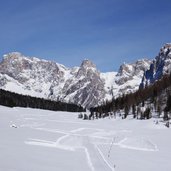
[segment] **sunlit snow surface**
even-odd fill
[[[116,119],[112,118],[111,119],[107,118],[99,120],[84,121],[77,118],[78,113],[56,112],[35,109],[13,108],[9,108],[0,106],[0,171],[81,171],[138,171],[171,171],[171,165],[170,159],[171,151],[171,129],[166,128],[160,121],[158,125],[155,124],[155,119],[148,120],[146,121],[134,120],[130,118],[123,120],[119,118]]]

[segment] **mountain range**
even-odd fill
[[[148,84],[152,84],[155,80],[159,79],[165,74],[170,72],[171,66],[171,44],[165,44],[161,49],[159,53],[154,60],[142,59],[130,64],[125,63],[119,67],[118,72],[109,72],[103,73],[98,70],[95,65],[91,61],[86,59],[82,61],[81,65],[78,67],[69,68],[55,62],[45,60],[34,57],[28,57],[18,52],[14,52],[4,55],[2,60],[0,64],[0,88],[6,90],[14,92],[21,94],[53,100],[66,102],[78,104],[84,107],[89,108],[103,103],[107,100],[110,100],[119,96],[125,94],[136,91],[139,87],[143,87]]]

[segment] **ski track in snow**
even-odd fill
[[[0,170],[10,170],[14,169],[20,171],[24,170],[28,162],[30,163],[28,170],[55,170],[57,169],[63,171],[69,170],[98,171],[112,171],[121,170],[119,171],[132,170],[146,171],[155,170],[163,170],[170,171],[169,154],[170,156],[169,146],[171,139],[168,138],[170,134],[170,129],[166,128],[162,121],[157,126],[154,119],[142,121],[130,119],[124,120],[120,118],[112,119],[94,120],[88,121],[76,119],[79,114],[63,112],[52,112],[48,111],[18,108],[14,110],[10,108],[1,108],[1,122],[0,126],[1,134],[1,153],[0,157],[2,162],[0,164]],[[155,164],[160,160],[160,168]]]
[[[122,148],[125,148],[134,150],[147,151],[158,151],[157,145],[152,142],[149,140],[147,140],[143,138],[127,138],[123,139],[118,145]]]
[[[109,161],[110,157],[110,153],[112,146],[116,146],[120,148],[124,148],[132,150],[151,151],[158,151],[157,146],[149,140],[141,137],[136,137],[132,136],[132,130],[127,129],[123,129],[111,131],[106,130],[97,128],[91,128],[92,124],[94,127],[94,124],[92,123],[81,122],[64,120],[56,120],[40,118],[30,118],[26,117],[28,118],[24,118],[24,123],[19,127],[28,127],[32,129],[53,133],[57,133],[62,135],[55,141],[50,141],[42,139],[29,138],[25,143],[25,144],[45,147],[56,148],[69,151],[75,151],[81,148],[85,154],[87,161],[87,163],[91,171],[115,171],[115,164]],[[78,129],[65,130],[59,129],[47,127],[46,122],[57,124],[71,124],[77,125]],[[109,154],[104,154],[101,150],[99,145],[103,145],[103,144],[111,147],[107,150]],[[79,127],[84,125],[86,127]]]
[[[65,150],[74,151],[79,148],[84,150],[87,159],[87,163],[91,170],[94,171],[109,171],[113,170],[109,163],[107,161],[102,153],[98,147],[92,142],[91,141],[92,138],[103,140],[111,140],[111,138],[100,137],[96,136],[90,136],[78,134],[77,132],[88,130],[95,131],[101,131],[101,129],[77,128],[79,129],[71,130],[70,132],[62,131],[56,131],[59,133],[65,134],[65,135],[58,138],[56,142],[43,140],[37,139],[30,139],[27,141],[25,141],[26,144],[31,145],[35,145],[47,147],[58,148]],[[36,129],[44,131],[52,131],[48,129],[34,128],[35,129]]]
[[[60,137],[55,141],[49,141],[37,139],[30,139],[27,141],[25,141],[26,144],[31,145],[35,145],[47,147],[58,148],[64,150],[74,151],[78,149],[83,149],[84,152],[87,159],[87,163],[89,167],[92,171],[113,171],[116,169],[115,168],[111,166],[107,159],[107,156],[105,156],[98,146],[100,144],[111,144],[117,146],[121,148],[125,148],[133,150],[152,151],[158,151],[157,146],[148,140],[144,139],[136,138],[130,138],[120,135],[119,134],[124,133],[131,133],[131,131],[129,130],[121,130],[116,134],[114,138],[108,137],[104,137],[105,133],[103,129],[86,128],[82,128],[74,129],[70,131],[68,131],[57,129],[53,129],[37,127],[35,126],[39,126],[38,124],[34,124],[32,127],[30,124],[30,128],[42,131],[53,132],[57,133],[64,134],[64,135]]]

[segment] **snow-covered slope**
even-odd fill
[[[22,94],[45,98],[55,100],[59,100],[79,104],[85,107],[89,108],[96,105],[102,104],[106,100],[111,100],[113,96],[114,98],[124,93],[128,93],[137,90],[141,81],[143,74],[144,70],[148,69],[150,62],[149,60],[140,60],[134,63],[130,64],[123,64],[120,68],[118,72],[100,73],[92,62],[88,60],[84,60],[80,66],[81,67],[68,68],[60,64],[51,61],[43,60],[33,57],[27,57],[18,52],[15,52],[4,55],[2,62],[0,64],[0,88],[14,92]]]
[[[108,72],[104,73],[101,73],[100,76],[104,83],[104,89],[106,93],[104,100],[107,100],[112,99],[113,95],[114,96],[113,92],[114,88],[115,83],[116,85],[115,81],[117,73],[118,72]]]
[[[170,158],[171,150],[170,146],[171,142],[171,129],[166,128],[163,122],[159,121],[157,125],[155,119],[151,119],[142,121],[134,119],[128,118],[124,120],[118,117],[116,119],[112,118],[108,118],[100,120],[78,120],[77,117],[78,114],[74,113],[45,111],[36,109],[22,108],[9,108],[0,106],[0,171],[69,171],[122,171],[170,171],[171,165]]]

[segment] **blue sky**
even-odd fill
[[[171,42],[171,0],[27,0],[0,0],[0,55],[2,59],[3,54],[14,51],[18,51],[28,56],[36,56],[40,58],[51,60],[61,63],[69,67],[75,66],[79,66],[82,60],[86,58],[92,60],[100,71],[117,71],[119,66],[124,62],[132,62],[143,57],[153,58],[157,55],[161,46],[167,42]]]

